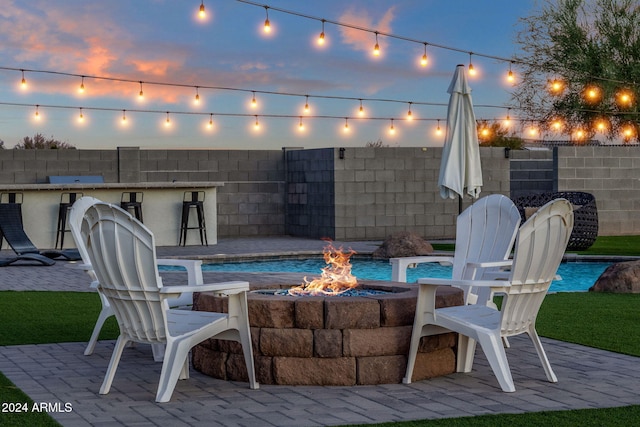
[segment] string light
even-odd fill
[[[343,131],[344,133],[348,133],[350,131],[348,123],[348,119],[349,118],[345,117],[345,123],[343,129]]]
[[[308,101],[308,95],[305,95],[306,99],[305,105],[304,108],[304,112],[305,114],[309,114],[310,113],[310,109]]]
[[[585,88],[584,92],[584,96],[587,102],[592,103],[598,103],[601,99],[601,91],[599,87],[595,85],[590,85]]]
[[[376,30],[375,34],[375,38],[376,42],[373,51],[373,55],[375,56],[379,56],[380,54],[380,49],[378,41],[378,33]]]
[[[39,113],[39,105],[36,105],[35,113],[34,116],[35,120],[40,120],[41,118],[40,114]]]
[[[82,123],[83,122],[84,122],[83,108],[79,108],[79,113],[78,122]]]
[[[555,95],[559,95],[564,91],[565,87],[565,85],[563,81],[559,79],[556,78],[549,82],[549,88],[551,93]]]
[[[171,125],[171,121],[169,115],[170,114],[168,110],[166,113],[165,127],[170,127]]]
[[[424,46],[424,52],[422,57],[420,61],[420,63],[422,67],[426,67],[428,64],[428,58],[426,48],[427,50],[427,44],[425,41]]]
[[[260,129],[260,125],[257,114],[255,117],[255,119],[254,130],[257,131]]]
[[[200,19],[205,19],[206,17],[205,6],[203,0],[202,0],[201,4],[199,8],[199,15]]]
[[[509,127],[511,125],[510,112],[510,107],[507,112],[506,118],[504,122],[504,126],[507,127]]]
[[[632,104],[633,98],[630,92],[629,92],[625,90],[621,90],[617,95],[618,105],[621,107],[630,107]]]
[[[597,120],[596,121],[595,126],[598,131],[603,132],[607,130],[609,126],[608,122],[605,118],[601,118]]]
[[[144,94],[142,84],[143,86],[143,82],[141,81],[139,81],[140,87],[139,95],[138,99],[141,100],[144,98]]]
[[[513,72],[512,69],[512,63],[513,63],[512,61],[509,65],[509,69],[507,75],[507,80],[509,83],[513,83],[515,81],[515,77]]]
[[[198,91],[198,86],[195,87],[196,92],[194,100],[194,104],[198,105],[200,102],[200,97]]]
[[[325,25],[325,19],[322,19],[322,30],[317,40],[317,43],[319,46],[323,46],[325,42],[325,33],[324,29]]]
[[[266,19],[265,20],[263,29],[264,33],[268,33],[267,34],[271,32],[271,28],[269,19],[268,12],[269,6],[264,6],[266,15]]]
[[[409,107],[406,118],[408,121],[412,121],[413,119],[413,115],[411,110],[411,106],[412,104],[413,103],[409,102]]]
[[[469,52],[469,62],[468,71],[470,76],[474,76],[476,75],[476,71],[473,65],[472,60],[472,52]]]
[[[301,132],[303,132],[305,129],[304,125],[302,121],[302,116],[299,117],[299,121],[298,130]]]
[[[207,128],[209,129],[213,129],[214,125],[213,120],[213,113],[210,113],[210,117],[208,122],[207,124]]]
[[[440,126],[440,121],[438,118],[437,122],[436,135],[440,136],[442,134],[442,130]]]
[[[21,86],[22,90],[26,90],[27,88],[27,82],[25,78],[24,71],[25,70],[21,70],[22,74]]]
[[[121,125],[123,125],[123,126],[127,124],[126,110],[123,109],[122,112]]]
[[[394,135],[395,134],[395,130],[393,122],[393,118],[391,118],[391,124],[389,129],[389,133],[390,135]]]
[[[561,120],[559,119],[555,119],[551,124],[552,128],[556,131],[560,131],[563,127],[563,124]]]
[[[251,104],[250,104],[253,109],[257,108],[257,104],[256,93],[254,90],[251,102]]]
[[[84,93],[85,89],[84,82],[84,76],[81,76],[81,85],[79,87],[79,91],[80,93]]]
[[[358,112],[358,114],[360,117],[364,117],[365,115],[365,111],[363,107],[362,99],[359,100],[360,104]]]

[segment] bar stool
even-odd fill
[[[61,194],[61,200],[59,206],[57,226],[56,242],[54,248],[58,248],[58,242],[60,242],[60,249],[63,249],[65,233],[71,230],[67,228],[68,224],[68,214],[72,206],[78,198],[84,197],[82,192],[66,192]]]
[[[205,221],[204,208],[205,191],[185,191],[183,197],[181,223],[179,245],[186,246],[187,230],[194,229],[199,229],[201,244],[208,246]],[[192,208],[196,210],[198,225],[190,228],[188,224],[190,214]]]
[[[15,203],[22,204],[23,198],[23,193],[19,192],[4,192],[0,194],[0,203]]]
[[[127,211],[133,211],[135,218],[141,222],[143,222],[142,208],[143,194],[142,192],[122,192],[121,198],[120,207]]]

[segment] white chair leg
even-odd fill
[[[476,341],[462,334],[458,334],[457,361],[456,371],[466,373],[471,372],[474,360],[476,347]]]
[[[120,335],[117,340],[114,348],[108,368],[99,393],[102,394],[108,394],[120,360],[123,350],[129,340],[122,335]]]
[[[108,307],[103,306],[103,307],[99,315],[93,330],[91,337],[85,350],[83,355],[91,355],[94,350],[101,330],[105,322],[108,318],[114,314],[112,308]]]
[[[185,367],[185,363],[190,349],[188,340],[168,342],[160,377],[156,398],[156,402],[162,403],[170,400],[178,379],[183,373]]]
[[[532,324],[529,329],[528,334],[532,341],[537,352],[542,365],[545,371],[547,377],[549,381],[554,383],[558,381],[556,376],[552,368],[544,350],[536,330]]]
[[[243,352],[249,383],[251,389],[258,389],[259,385],[256,379],[254,359],[253,356],[252,341],[250,327],[248,320],[248,306],[246,296],[246,292],[234,295],[229,295],[229,301],[230,307],[237,305],[239,312],[237,317],[238,325],[238,333]]]
[[[515,388],[509,366],[504,347],[501,338],[499,334],[492,335],[482,334],[478,334],[478,340],[497,379],[503,391],[508,392],[515,392]]]

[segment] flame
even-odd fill
[[[352,265],[349,258],[357,252],[351,249],[347,252],[344,252],[342,247],[336,249],[330,241],[323,249],[323,256],[327,266],[323,268],[321,276],[310,281],[304,276],[304,284],[292,288],[288,291],[290,295],[339,295],[358,286],[357,278],[351,274]]]

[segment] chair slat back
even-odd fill
[[[570,203],[564,199],[557,199],[548,203],[538,210],[520,229],[517,239],[510,279],[511,285],[502,303],[502,330],[505,335],[511,335],[521,333],[534,323],[539,309],[561,262],[566,249],[573,226],[573,212]]]
[[[99,202],[92,205],[86,210],[81,231],[84,242],[101,290],[108,299],[115,313],[121,332],[129,336],[132,340],[142,342],[163,342],[166,338],[166,323],[165,314],[166,302],[161,301],[159,291],[162,285],[157,269],[154,238],[151,231],[125,211],[114,205]]]
[[[455,279],[471,279],[466,262],[497,261],[507,259],[513,246],[521,219],[518,209],[509,198],[502,195],[494,194],[480,199],[462,213],[457,220],[455,259],[452,276]],[[482,271],[476,271],[474,279],[482,279]]]
[[[92,205],[101,201],[88,195],[77,200],[72,207],[69,214],[69,226],[74,240],[83,262],[89,264],[90,262],[90,258],[84,243],[81,232],[82,224],[86,210]]]

